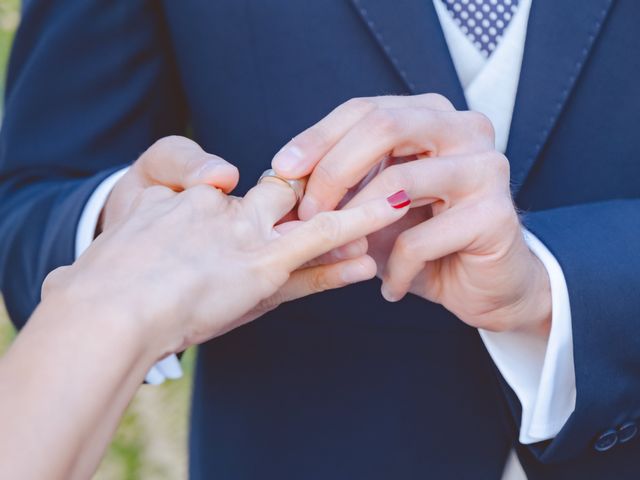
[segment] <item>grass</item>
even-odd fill
[[[2,298],[0,296],[0,355],[6,350],[12,341],[15,336],[15,331],[10,323],[2,302]]]
[[[187,422],[194,360],[194,351],[188,351],[183,358],[183,366],[185,370],[185,378],[177,381],[170,381],[158,387],[143,385],[126,412],[110,447],[94,479],[99,480],[136,480],[140,479],[169,480],[187,478],[186,453]],[[12,39],[19,20],[19,0],[0,0],[0,93],[4,91],[5,71]],[[0,297],[0,356],[4,353],[15,336],[15,332],[9,321]]]
[[[4,91],[5,72],[5,66],[7,62],[12,38],[19,21],[19,13],[18,0],[0,0],[0,73],[2,74],[0,78],[0,92]]]

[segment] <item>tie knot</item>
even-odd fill
[[[497,48],[505,30],[512,19],[518,7],[519,0],[442,0],[451,16],[464,34],[486,58]]]

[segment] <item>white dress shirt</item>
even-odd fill
[[[552,438],[557,434],[575,408],[575,377],[569,296],[562,269],[552,254],[532,233],[524,231],[525,239],[529,247],[544,265],[549,275],[552,295],[552,325],[548,341],[533,335],[521,332],[509,332],[499,333],[479,330],[486,347],[504,378],[517,395],[522,407],[522,414],[519,441],[525,445]],[[454,21],[441,0],[433,0],[452,59],[462,85],[469,108],[483,113],[492,121],[496,135],[496,148],[502,152],[506,150],[522,61],[531,0],[521,0],[518,8],[496,49],[489,58],[485,58],[465,35]]]
[[[573,363],[571,316],[568,291],[561,267],[543,243],[529,232],[523,231],[524,238],[531,250],[543,263],[549,275],[552,294],[552,326],[548,340],[522,332],[499,333],[480,330],[480,334],[489,353],[506,381],[514,391],[523,407],[519,439],[522,444],[529,444],[552,438],[557,434],[575,408],[575,374]],[[433,0],[445,37],[469,107],[486,115],[493,123],[496,134],[496,148],[502,152],[506,150],[522,60],[531,0],[522,0],[502,39],[490,57],[486,59],[460,30],[440,0]],[[76,256],[80,255],[92,242],[100,213],[112,188],[127,169],[123,169],[111,175],[96,189],[86,204],[80,219],[76,236]],[[147,375],[146,381],[153,384],[162,383],[165,378],[179,378],[182,373],[175,355],[158,362]]]

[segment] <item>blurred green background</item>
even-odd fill
[[[189,351],[182,360],[187,375],[182,380],[166,382],[163,386],[142,386],[126,413],[109,450],[94,478],[102,480],[169,479],[173,480],[187,478],[186,452],[187,423],[194,355],[194,351]],[[6,68],[12,37],[19,22],[19,0],[0,0],[0,92],[4,91]],[[15,334],[10,324],[0,298],[0,356],[5,351]]]

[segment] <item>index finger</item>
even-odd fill
[[[456,110],[448,99],[438,94],[429,93],[413,96],[383,96],[363,98],[353,98],[342,104],[336,108],[321,120],[295,137],[282,148],[274,157],[272,161],[272,166],[279,175],[288,178],[300,178],[311,174],[315,166],[344,135],[356,124],[377,108],[423,107],[438,111],[451,111]]]
[[[343,210],[320,213],[313,218],[275,240],[268,246],[271,255],[267,255],[281,268],[284,267],[290,272],[317,257],[331,250],[363,237],[383,228],[400,219],[409,209],[411,201],[403,189],[385,198],[373,200],[356,207]]]
[[[346,193],[371,171],[372,167],[380,164],[384,158],[392,157],[439,156],[447,156],[462,152],[471,153],[487,151],[493,149],[493,127],[485,116],[475,112],[449,112],[420,107],[378,109],[368,115],[350,129],[338,143],[319,161],[309,179],[304,197],[298,210],[299,216],[303,220],[312,217],[316,212],[334,209]]]

